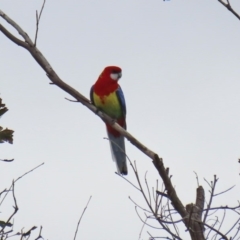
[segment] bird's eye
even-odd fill
[[[111,79],[117,81],[119,78],[119,74],[117,73],[111,73],[110,75]]]
[[[112,70],[112,73],[115,74],[119,73],[119,71],[117,70]]]

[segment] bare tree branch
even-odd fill
[[[76,240],[76,238],[79,226],[82,218],[87,208],[92,197],[91,195],[82,213],[78,222],[74,237],[74,240]]]
[[[146,219],[142,226],[142,227],[139,234],[139,238],[138,239],[140,240],[141,239],[141,235],[145,225],[147,225],[145,223],[147,222],[148,218],[147,216]]]
[[[1,30],[3,34],[12,41],[16,44],[26,49],[28,49],[28,44],[24,42],[17,38],[8,31],[0,24],[0,32]],[[1,11],[0,13],[1,15]]]
[[[194,173],[196,177],[198,188],[200,186],[199,183],[199,181],[197,173],[194,171]]]
[[[167,205],[170,218],[171,221],[174,222],[173,217],[173,213],[172,215],[169,204],[169,201],[167,201]],[[173,226],[175,230],[176,235],[180,237],[179,229],[178,228],[176,224],[174,223]]]
[[[233,186],[219,193],[214,194],[214,197],[220,195],[229,191],[235,187],[235,185],[233,185]]]
[[[240,20],[240,15],[232,8],[229,0],[227,0],[227,3],[226,3],[222,0],[218,0],[218,2],[219,2],[225,7],[232,13]]]
[[[216,229],[209,225],[200,221],[195,221],[201,224],[203,224],[208,227],[208,228],[212,230],[222,237],[222,239],[228,240],[228,238],[226,236]]]
[[[138,204],[129,196],[130,201],[132,201],[137,207],[141,209],[145,212],[147,212],[151,214],[152,212],[142,207]]]
[[[115,173],[115,174],[127,181],[129,183],[135,188],[140,191],[142,191],[137,187],[135,185],[122,175],[116,172]]]
[[[225,234],[226,235],[230,233],[237,224],[239,224],[240,220],[240,218],[237,219],[237,220],[233,225]]]
[[[151,205],[151,196],[148,184],[146,176],[147,176],[147,172],[146,170],[145,177],[145,183],[147,188],[149,200],[149,204]]]
[[[34,240],[37,240],[43,238],[41,235],[42,231],[42,227],[41,225],[38,237]]]
[[[18,33],[22,36],[26,43],[33,47],[33,43],[29,36],[28,37],[27,33],[24,32],[21,27],[10,18],[2,11],[0,9],[0,16],[5,20],[14,28],[18,31]]]
[[[215,226],[218,222],[218,219],[217,216],[215,221],[211,226],[213,229]],[[207,240],[209,236],[212,231],[212,230],[211,228],[206,236],[206,238]]]
[[[207,206],[207,210],[206,211],[203,219],[203,223],[207,222],[206,221],[206,219],[208,215],[209,210],[211,206],[213,198],[216,185],[218,178],[217,180],[216,175],[214,175],[214,179],[213,184],[212,182],[210,186],[211,190],[211,193],[209,202]],[[205,181],[209,184],[206,180]]]
[[[0,207],[6,197],[13,187],[13,183],[14,184],[20,179],[31,172],[42,166],[44,163],[41,163],[41,164],[30,170],[25,173],[19,177],[15,180],[13,182],[10,187],[6,192],[5,190],[6,193],[3,198],[1,202],[0,203]]]
[[[169,196],[166,194],[162,192],[158,191],[156,191],[157,195],[160,195],[169,199]]]
[[[240,231],[240,223],[235,234],[232,238],[232,239],[229,240],[234,240],[235,238],[236,236],[237,238],[237,235]],[[236,239],[239,240],[239,239],[240,238]]]
[[[6,223],[2,228],[0,231],[0,235],[1,234],[3,233],[5,228],[12,218],[17,212],[19,208],[18,207],[15,195],[15,187],[14,189],[15,185],[15,183],[13,180],[12,185],[12,191],[14,202],[14,207],[13,205],[14,210],[12,214],[10,216],[6,222]]]
[[[36,11],[36,30],[35,37],[34,46],[36,46],[38,33],[39,28],[39,24],[42,13],[46,0],[44,0],[42,6],[42,8],[41,8],[39,16],[38,15],[38,11]]]
[[[224,221],[226,214],[226,210],[224,210],[224,213],[221,221],[219,226],[218,230],[220,233],[220,230]],[[216,240],[217,236],[217,234],[215,237]]]
[[[233,211],[237,209],[240,209],[240,205],[238,205],[234,207],[223,206],[217,207],[209,208],[202,210],[206,212],[206,211],[210,211],[221,210],[222,208],[222,210],[226,209],[233,210]],[[236,211],[239,215],[240,213]]]

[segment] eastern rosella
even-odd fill
[[[118,81],[122,75],[122,71],[120,67],[114,66],[107,66],[103,71],[96,82],[92,87],[90,93],[90,97],[93,104],[99,109],[114,119],[115,119],[118,124],[126,130],[126,106],[124,96],[121,88],[118,83]],[[125,149],[124,137],[118,132],[114,129],[108,124],[106,124],[106,127],[111,149],[112,157],[115,162],[116,162],[118,173],[125,175],[127,175],[127,167]]]

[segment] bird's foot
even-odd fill
[[[111,124],[113,124],[117,123],[117,119],[113,118],[111,120]]]
[[[98,115],[100,111],[100,109],[96,107],[95,114],[97,114]]]

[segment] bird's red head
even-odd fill
[[[116,81],[117,81],[121,78],[122,74],[122,72],[121,68],[120,68],[116,66],[109,66],[105,68],[101,74],[100,77],[101,79],[101,77],[110,79]]]
[[[107,95],[112,92],[116,90],[118,87],[118,80],[121,78],[122,74],[122,69],[116,66],[107,66],[100,75],[94,86],[94,90],[97,94],[102,95]]]

